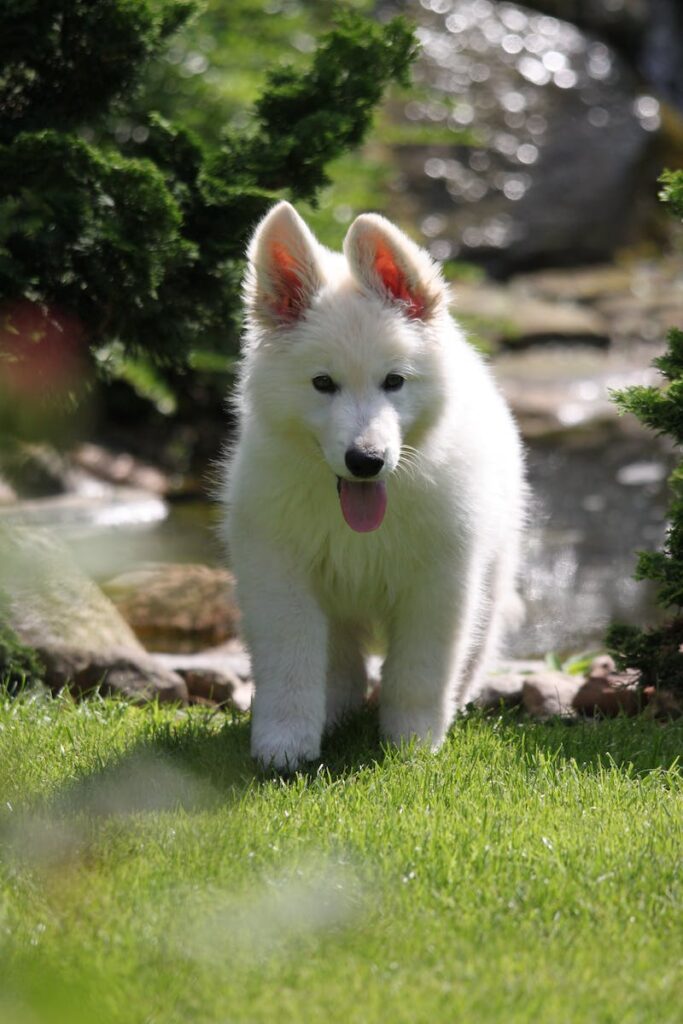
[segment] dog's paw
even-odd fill
[[[425,746],[435,752],[443,745],[449,723],[442,717],[432,712],[400,711],[393,709],[389,710],[380,706],[380,732],[383,739],[399,747],[414,740],[421,746]]]
[[[276,736],[252,734],[251,749],[252,756],[262,771],[273,771],[283,774],[291,774],[320,758],[320,738],[307,734],[297,735],[291,734],[286,736],[281,733]]]

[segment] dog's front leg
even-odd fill
[[[243,548],[235,564],[238,582],[237,594],[243,617],[243,630],[251,653],[255,692],[252,713],[251,752],[263,767],[289,771],[319,757],[326,707],[325,685],[327,653],[327,623],[322,611],[304,583],[289,572],[276,556],[262,548],[252,553]]]
[[[383,737],[397,744],[415,738],[436,750],[442,744],[454,713],[454,693],[463,660],[467,613],[467,595],[458,591],[450,579],[441,587],[436,580],[417,582],[395,611],[390,631],[387,656],[383,667],[380,700],[380,729]]]

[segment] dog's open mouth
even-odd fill
[[[381,525],[386,511],[387,501],[386,487],[384,481],[373,481],[353,482],[337,477],[337,486],[342,512],[346,522],[355,532],[370,532],[375,530]]]

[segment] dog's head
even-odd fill
[[[257,228],[249,249],[245,294],[247,320],[248,386],[255,407],[274,422],[280,435],[314,439],[338,485],[344,518],[356,531],[374,530],[381,523],[386,505],[385,481],[402,465],[409,464],[421,436],[438,415],[444,392],[439,355],[447,310],[446,285],[431,258],[389,221],[375,214],[360,215],[348,229],[343,257],[321,246],[290,204],[283,202],[274,207]]]

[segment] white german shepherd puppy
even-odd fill
[[[245,637],[251,652],[255,685],[251,743],[253,755],[264,765],[289,770],[319,756],[322,732],[364,701],[367,690],[365,656],[371,648],[384,653],[380,699],[380,726],[383,737],[396,743],[415,737],[436,749],[441,744],[457,708],[473,697],[501,636],[520,610],[516,581],[525,489],[520,441],[513,420],[486,367],[447,313],[447,287],[432,259],[386,219],[374,214],[359,215],[348,231],[342,256],[322,247],[292,207],[282,201],[261,220],[249,248],[245,287],[246,327],[237,402],[240,436],[227,462],[224,492],[225,532],[237,580]]]

